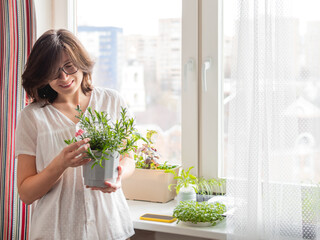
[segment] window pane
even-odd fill
[[[115,1],[111,0],[78,0],[78,36],[96,62],[93,77],[93,82],[95,86],[112,88],[118,90],[125,99],[130,109],[135,115],[138,129],[143,133],[147,130],[156,130],[158,134],[156,141],[156,147],[161,156],[161,160],[181,164],[181,72],[180,62],[181,50],[181,0],[119,0]]]

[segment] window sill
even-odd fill
[[[186,236],[207,238],[212,239],[223,240],[227,239],[226,219],[214,226],[208,227],[195,227],[187,226],[182,223],[177,224],[176,222],[170,223],[165,223],[152,221],[140,220],[140,216],[146,213],[161,214],[168,215],[172,215],[173,209],[178,203],[174,200],[167,203],[157,203],[140,201],[128,200],[128,204],[130,209],[131,215],[135,229],[151,231],[182,235]]]

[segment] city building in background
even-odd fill
[[[120,92],[123,97],[124,95],[128,106],[133,113],[144,112],[146,109],[146,99],[145,95],[144,76],[144,65],[132,60],[132,61],[127,62],[123,68],[122,83],[120,87]]]
[[[143,133],[150,129],[156,130],[158,133],[156,146],[160,154],[163,161],[168,161],[175,164],[181,164],[181,52],[181,18],[170,18],[168,19],[159,19],[158,25],[159,31],[158,35],[129,34],[125,35],[122,27],[108,26],[92,26],[78,25],[78,37],[96,62],[93,75],[93,79],[95,86],[112,88],[118,90],[125,99],[130,110],[134,115],[136,119],[138,129]]]
[[[181,29],[181,19],[159,19],[159,35],[158,42],[159,46],[158,48],[157,71],[157,79],[161,82],[161,86],[162,90],[171,92],[175,95],[180,96],[181,86],[181,35],[179,30]]]
[[[123,62],[123,36],[121,28],[113,27],[82,26],[78,26],[78,36],[89,52],[92,57],[93,55],[95,62],[95,66],[93,76],[95,84],[105,87],[115,88],[115,89],[119,87],[121,83],[121,78]]]

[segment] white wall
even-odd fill
[[[36,16],[37,26],[37,38],[43,34],[46,31],[50,29],[57,29],[64,28],[69,30],[75,33],[76,25],[76,13],[75,0],[34,0]]]
[[[34,0],[36,17],[37,29],[37,39],[43,33],[49,29],[51,29],[53,25],[52,22],[52,0]]]

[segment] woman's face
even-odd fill
[[[63,53],[63,54],[61,62],[60,67],[57,71],[57,78],[53,80],[50,81],[49,84],[53,90],[55,90],[60,96],[65,95],[65,96],[69,95],[69,96],[81,90],[81,85],[83,78],[83,72],[79,69],[78,71],[77,69],[71,61],[66,53]],[[68,73],[70,74],[66,74],[66,72]]]

